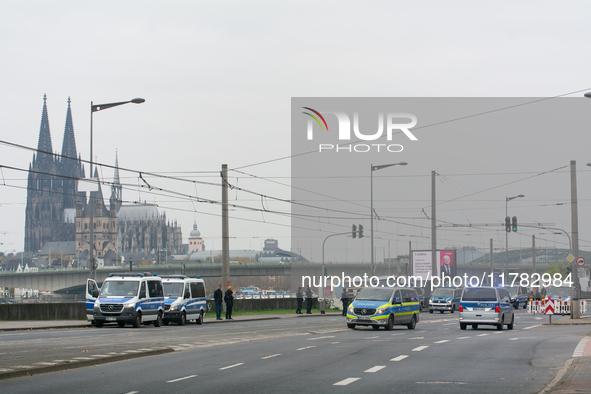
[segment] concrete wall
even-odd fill
[[[14,304],[4,304],[0,305],[0,320],[14,321],[25,320],[73,320],[86,319],[85,303],[80,302],[78,303],[42,303],[36,304],[32,303]]]

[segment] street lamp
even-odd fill
[[[135,98],[128,101],[93,105],[95,104],[91,101],[90,137],[90,178],[93,178],[92,165],[93,167],[93,113],[129,103],[140,104],[146,101],[142,98]],[[91,190],[90,195],[90,230],[89,253],[89,260],[91,271],[91,275],[93,278],[95,273],[94,266],[94,226],[93,222],[94,216],[94,204]]]
[[[371,259],[372,275],[375,275],[374,246],[374,242],[373,219],[374,215],[373,202],[373,172],[389,167],[397,165],[405,166],[409,163],[406,162],[400,162],[398,163],[382,165],[375,165],[371,164],[370,179],[370,204],[371,216],[370,225],[371,229],[370,233],[371,243]]]
[[[518,198],[522,198],[526,196],[522,194],[519,195],[510,197],[506,197],[506,214],[505,218],[509,217],[508,216],[508,202],[512,200]],[[506,275],[508,275],[509,260],[508,255],[508,231],[506,231]]]

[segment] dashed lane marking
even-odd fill
[[[408,355],[401,355],[399,356],[398,356],[390,360],[391,361],[400,361],[408,357]]]
[[[361,378],[347,378],[332,385],[343,386],[345,386],[356,381],[360,379]]]
[[[449,342],[449,340],[442,340],[434,342],[435,344],[439,344]]]
[[[322,336],[324,337],[308,338],[308,340],[313,340],[324,339],[329,338],[333,338],[336,336]]]
[[[376,366],[371,368],[364,371],[366,373],[374,373],[380,370],[385,368],[386,366],[384,365],[382,366]]]
[[[395,334],[390,334],[393,336],[403,335],[406,333],[393,333]]]
[[[490,334],[478,334],[480,335],[476,335],[479,336],[487,336]]]
[[[513,340],[511,341],[516,340],[517,340],[520,338],[511,338],[508,340]]]
[[[472,338],[470,336],[467,336],[463,337],[459,337],[456,339],[467,339]]]
[[[307,349],[317,347],[315,346],[306,346],[308,347],[304,347],[297,349],[296,350],[298,351]]]
[[[429,347],[430,346],[420,346],[418,347],[411,350],[413,351],[417,351],[415,352],[421,351]]]
[[[193,378],[197,376],[198,375],[192,375],[184,377],[183,377],[167,381],[165,382],[168,383],[172,383],[184,380]]]
[[[272,354],[274,355],[265,356],[267,357],[263,357],[260,359],[267,359],[279,356],[282,354]]]
[[[331,344],[338,344],[341,342],[331,342]]]
[[[245,364],[243,363],[240,363],[232,365],[226,367],[220,368],[218,369],[220,370],[224,370],[236,367]]]
[[[38,362],[34,364],[48,366],[56,365],[58,363],[52,362]]]
[[[127,393],[125,394],[136,394],[140,392],[138,391],[132,391]]]
[[[535,326],[531,326],[523,328],[523,330],[525,330],[533,328],[540,326],[541,325],[533,325]]]
[[[415,337],[411,338],[407,338],[411,340],[417,339],[416,340],[424,339],[424,337]]]
[[[373,337],[368,337],[364,338],[365,340],[374,339],[381,338],[378,336],[371,336]]]

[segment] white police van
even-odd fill
[[[195,278],[190,278],[184,275],[163,275],[162,278],[165,300],[165,310],[163,322],[166,326],[171,320],[180,325],[184,325],[188,321],[195,320],[196,324],[202,324],[207,310],[206,303],[206,290],[204,281],[198,276]]]
[[[514,310],[508,291],[506,289],[497,287],[468,287],[463,290],[459,311],[460,312],[459,321],[461,330],[465,330],[469,324],[473,329],[477,329],[479,325],[494,325],[498,330],[502,330],[505,324],[510,331],[514,328],[515,321]]]
[[[162,279],[155,274],[151,276],[140,273],[111,273],[103,283],[99,291],[96,281],[88,279],[86,288],[87,306],[87,317],[93,322],[96,327],[102,327],[104,323],[116,322],[119,327],[124,327],[126,323],[130,323],[133,327],[137,328],[142,324],[153,324],[157,327],[161,326],[165,308]],[[93,304],[92,316],[89,316],[89,307]]]

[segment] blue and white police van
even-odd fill
[[[461,330],[465,330],[469,324],[473,329],[477,329],[479,325],[490,325],[495,326],[498,330],[502,330],[505,324],[510,331],[514,328],[515,321],[514,310],[509,293],[505,288],[493,287],[468,287],[463,289],[459,310],[459,321]]]
[[[146,325],[152,324],[159,328],[162,324],[165,307],[162,279],[155,275],[147,275],[140,273],[111,273],[99,289],[97,283],[92,279],[88,279],[86,287],[87,307],[87,317],[97,327],[102,327],[104,323],[115,322],[120,327],[124,327],[128,323],[137,328],[142,324]],[[92,304],[92,315],[89,315],[89,308]]]
[[[202,324],[207,311],[206,300],[206,290],[204,281],[198,276],[195,278],[191,278],[184,275],[161,275],[165,299],[165,311],[163,321],[165,325],[172,321],[180,325],[184,325],[188,321],[194,320],[196,324]]]

